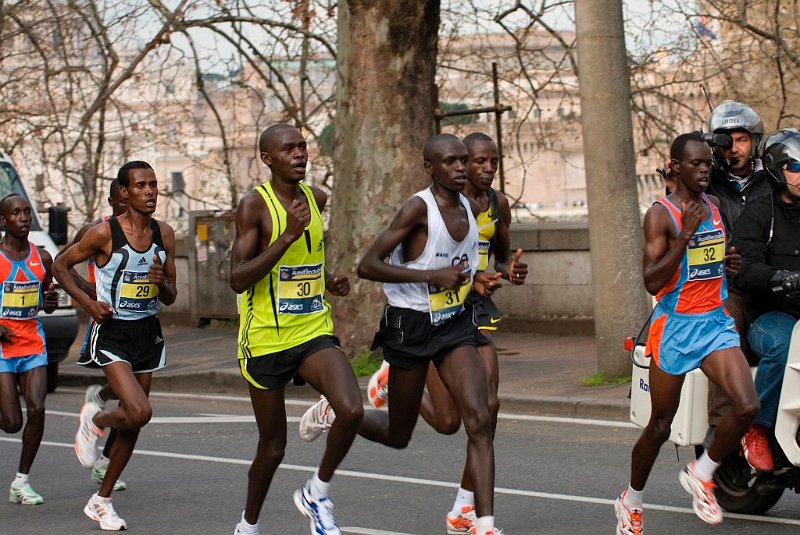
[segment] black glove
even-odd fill
[[[770,285],[773,295],[780,296],[787,296],[795,293],[800,292],[800,272],[796,271],[792,272],[783,270],[779,270],[770,278]]]

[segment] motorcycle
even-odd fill
[[[750,467],[740,450],[724,459],[714,475],[718,504],[728,512],[745,514],[763,514],[778,502],[786,489],[791,489],[800,494],[800,320],[793,329],[774,432],[770,440],[774,461],[774,470],[767,472],[756,472]],[[701,452],[708,428],[708,413],[707,409],[708,379],[699,369],[686,374],[681,393],[680,403],[671,428],[670,440],[679,446],[694,446],[697,452]],[[639,427],[646,427],[650,417],[649,370],[650,360],[645,354],[645,348],[642,336],[646,325],[638,336],[626,339],[625,348],[630,352],[633,365],[631,389],[630,420]],[[754,376],[757,368],[751,368]]]

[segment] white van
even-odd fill
[[[40,313],[43,323],[49,362],[47,372],[48,392],[53,392],[58,385],[58,364],[66,358],[70,347],[77,335],[79,324],[77,313],[72,304],[71,298],[64,290],[57,286],[59,298],[59,307],[51,314]],[[12,193],[16,193],[24,197],[30,202],[33,209],[33,219],[29,236],[29,240],[37,246],[47,250],[54,259],[59,250],[56,244],[64,245],[66,241],[66,209],[52,209],[56,224],[50,226],[60,228],[61,234],[54,237],[43,231],[35,204],[28,194],[9,157],[0,150],[0,199]]]

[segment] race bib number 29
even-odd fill
[[[158,307],[158,286],[150,282],[148,273],[126,271],[123,272],[118,308],[122,310],[140,311],[144,311]]]

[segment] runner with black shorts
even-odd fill
[[[81,239],[90,228],[107,221],[113,217],[119,217],[127,211],[127,198],[120,190],[119,182],[116,178],[111,181],[107,201],[112,210],[112,215],[105,215],[84,225],[75,235],[72,241],[66,245],[58,256]],[[109,462],[109,456],[117,434],[116,429],[110,428],[102,453],[94,464],[89,478],[97,484],[102,484]],[[114,393],[107,383],[103,385],[93,384],[88,387],[85,394],[85,402],[92,402],[104,408],[107,401],[115,399]],[[96,298],[96,282],[94,261],[90,259],[87,263],[87,279],[83,278],[75,269],[71,270],[72,277],[76,282],[87,294]],[[85,337],[79,355],[85,360],[88,355],[90,337],[94,322],[90,315]],[[124,490],[128,487],[123,480],[118,479],[113,490],[118,491]]]
[[[433,182],[432,186],[415,194],[404,204],[387,230],[381,233],[365,255],[358,268],[359,277],[385,283],[384,290],[388,300],[374,344],[383,348],[384,358],[390,365],[388,383],[393,396],[387,411],[370,410],[366,412],[359,433],[366,438],[399,449],[407,446],[418,418],[428,367],[433,363],[463,420],[468,439],[467,469],[475,483],[476,535],[498,535],[493,514],[494,464],[488,382],[486,370],[477,348],[489,342],[479,333],[475,323],[473,306],[465,303],[478,267],[478,230],[474,215],[479,211],[461,194],[467,182],[467,149],[457,137],[447,134],[435,136],[426,143],[424,150],[424,166]]]
[[[117,178],[128,199],[128,211],[124,215],[99,224],[88,230],[78,243],[66,250],[54,263],[54,272],[64,288],[94,319],[87,355],[78,362],[86,367],[101,367],[112,390],[121,403],[117,408],[102,410],[98,404],[91,402],[83,403],[79,428],[75,441],[75,451],[82,466],[92,467],[98,457],[97,443],[105,428],[117,428],[118,436],[110,454],[110,461],[100,489],[88,501],[83,512],[106,530],[126,530],[126,522],[117,515],[111,502],[111,494],[115,484],[133,452],[140,430],[151,419],[152,411],[148,398],[153,372],[166,365],[165,346],[158,317],[159,301],[168,306],[176,300],[175,240],[174,231],[169,225],[151,218],[157,204],[158,182],[152,167],[144,161],[132,161],[121,167]],[[83,291],[70,274],[72,267],[93,257],[96,268],[96,299]]]
[[[29,201],[17,194],[11,194],[0,200],[0,222],[6,231],[0,242],[0,429],[7,433],[18,433],[23,427],[23,417],[18,390],[25,399],[27,418],[22,435],[22,445],[17,474],[9,487],[9,501],[26,505],[38,505],[44,502],[43,497],[33,490],[29,481],[29,473],[43,437],[45,418],[45,399],[47,391],[47,379],[46,368],[48,360],[42,322],[38,315],[39,309],[51,314],[57,307],[58,298],[53,286],[50,272],[52,260],[50,254],[38,248],[28,240],[32,218],[32,211]]]
[[[287,124],[270,126],[261,135],[259,144],[261,161],[270,168],[271,179],[242,196],[236,214],[236,233],[232,249],[230,279],[231,289],[241,294],[238,351],[240,371],[247,382],[259,433],[256,455],[250,468],[245,508],[235,530],[237,535],[258,534],[258,519],[274,474],[283,458],[287,440],[285,386],[297,374],[330,400],[330,407],[319,414],[319,419],[330,433],[325,452],[315,474],[294,493],[294,502],[299,511],[308,518],[312,535],[340,535],[329,494],[331,478],[352,444],[363,416],[363,407],[358,385],[350,365],[334,336],[330,306],[324,298],[325,289],[337,296],[345,296],[350,289],[347,277],[330,273],[326,270],[322,215],[328,197],[321,189],[304,185],[308,157],[306,141],[297,129]]]

